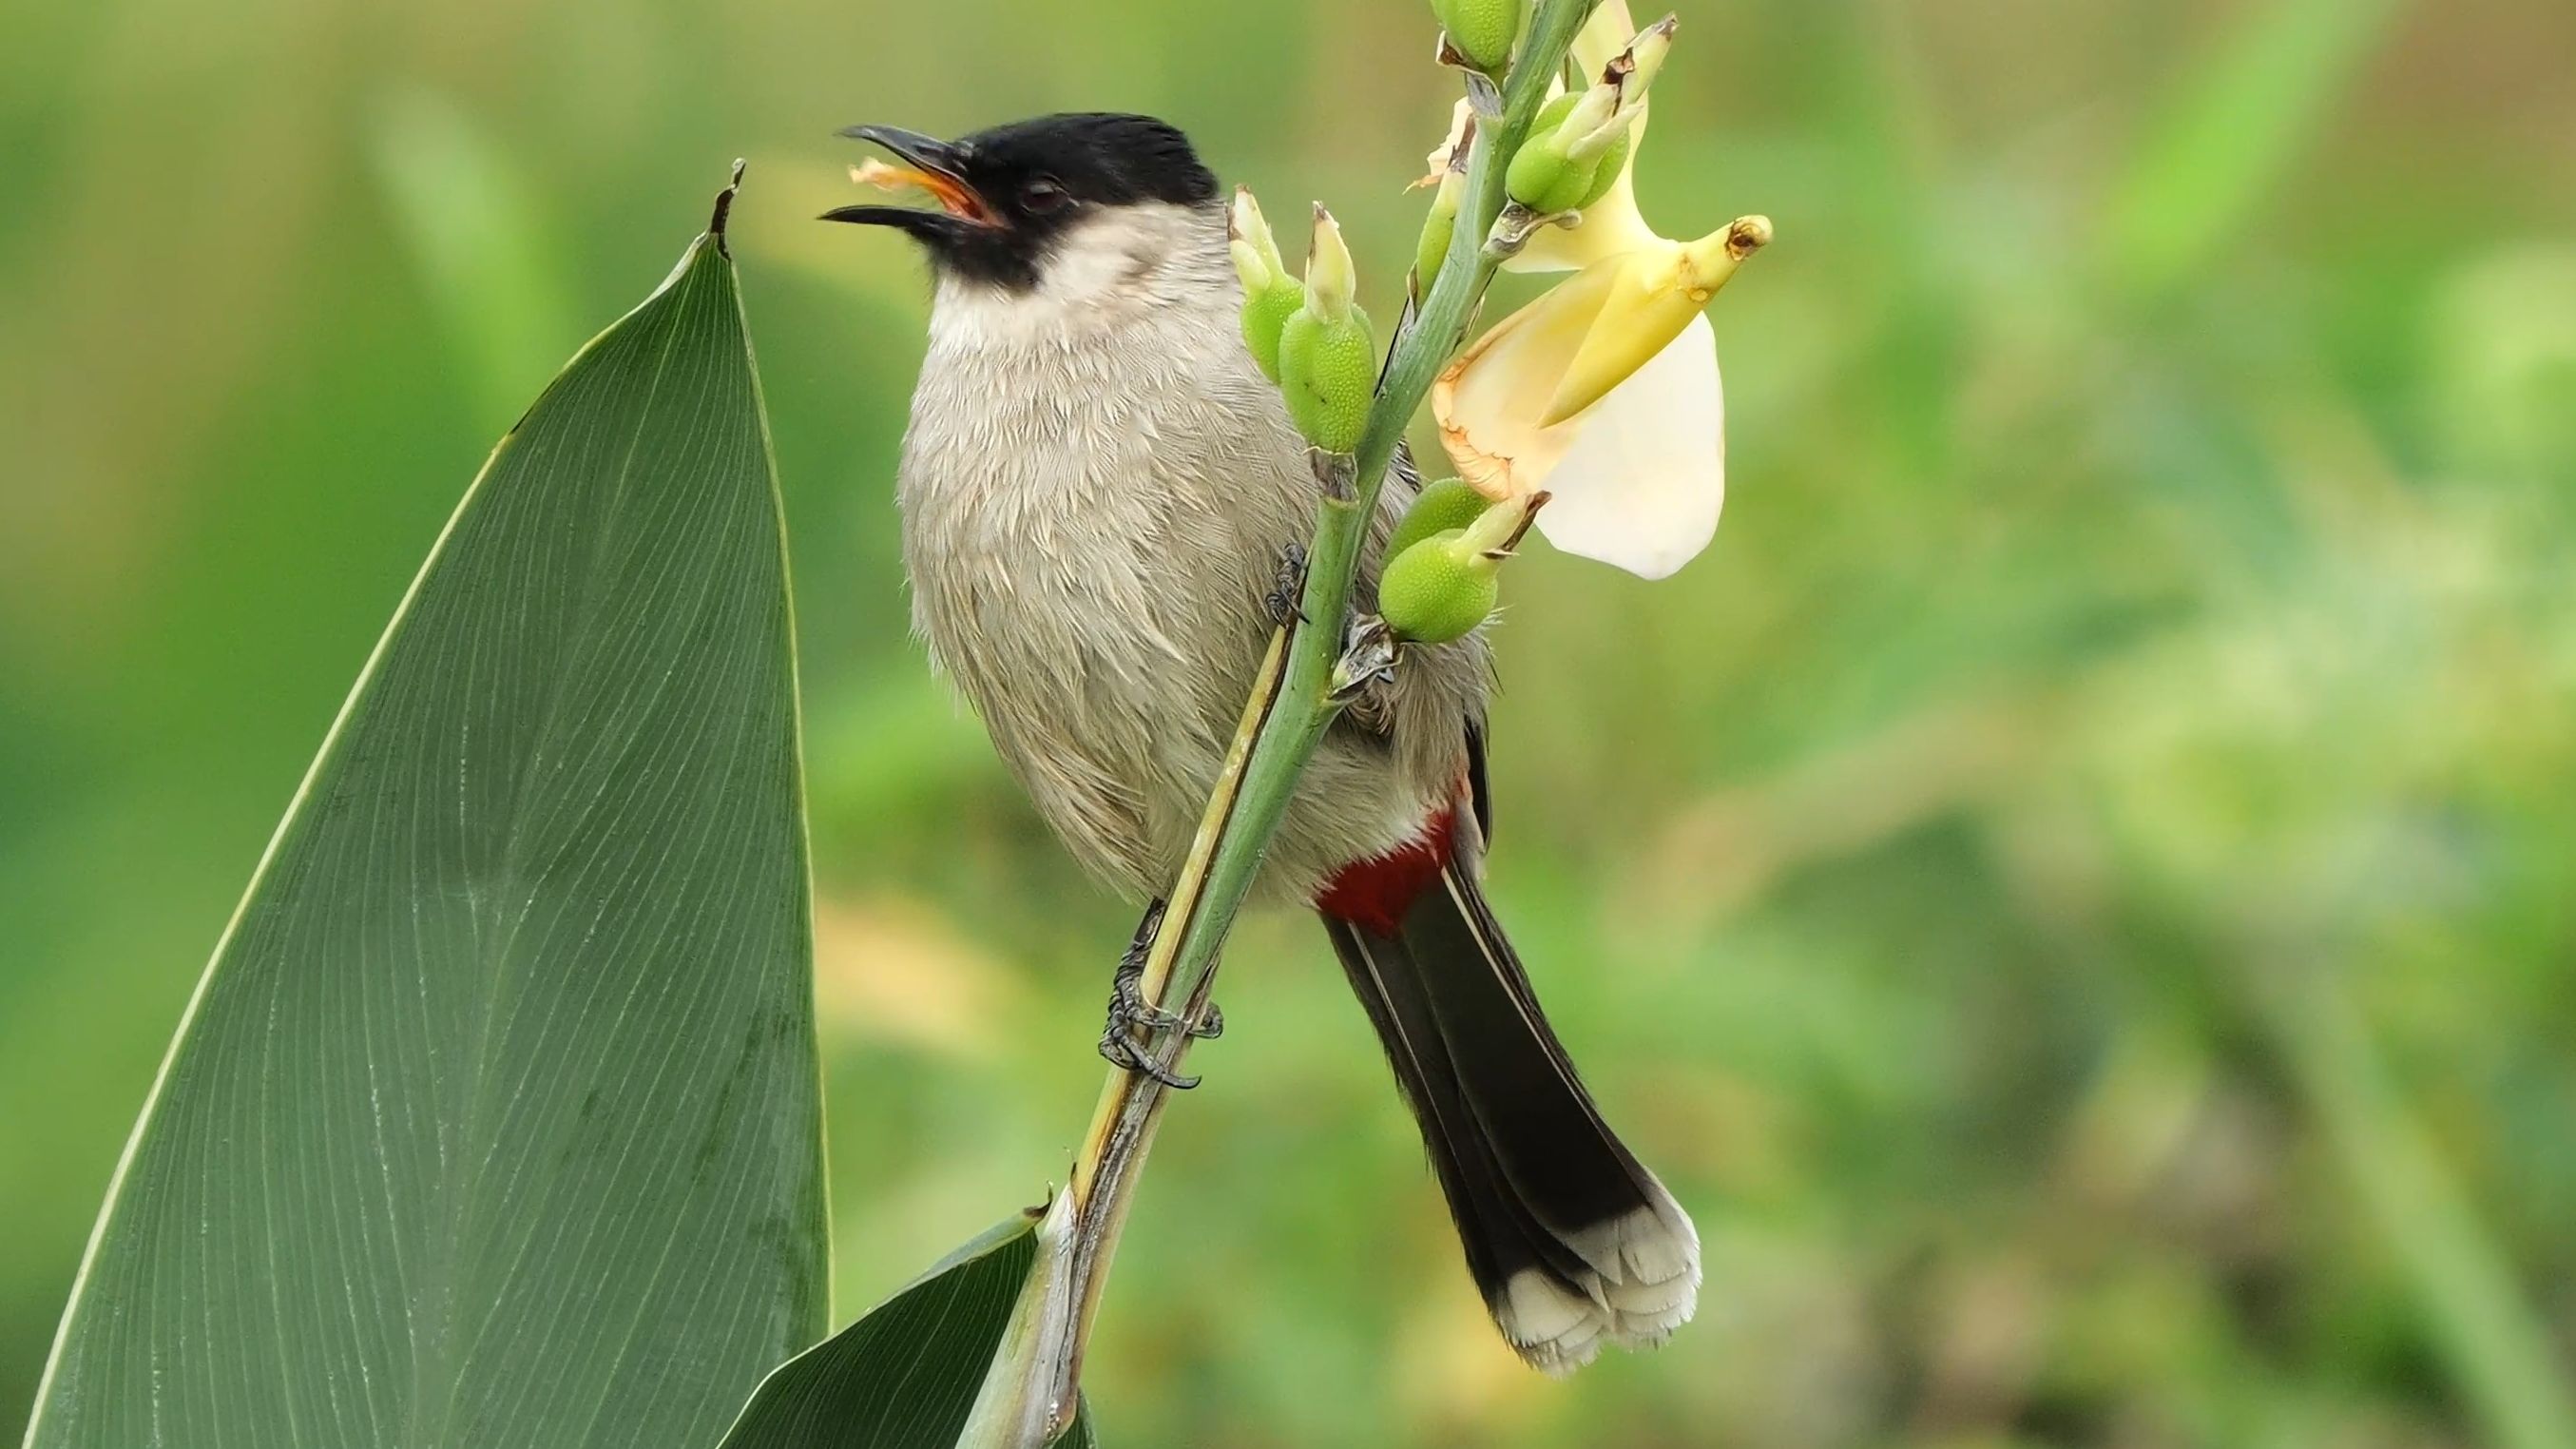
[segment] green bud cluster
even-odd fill
[[[1290,418],[1312,445],[1331,453],[1356,451],[1371,408],[1379,362],[1369,318],[1355,303],[1355,267],[1336,223],[1324,208],[1317,206],[1301,304],[1282,323],[1278,341],[1278,379]]]
[[[1381,615],[1401,640],[1422,643],[1446,643],[1465,636],[1490,616],[1498,600],[1498,565],[1465,545],[1465,531],[1450,528],[1417,543],[1389,563],[1380,582]]]
[[[1429,644],[1451,642],[1474,630],[1490,616],[1498,600],[1500,565],[1509,557],[1547,494],[1533,494],[1503,506],[1487,507],[1481,495],[1454,478],[1426,489],[1397,531],[1379,583],[1379,614],[1401,640]]]
[[[1637,119],[1643,114],[1647,91],[1667,56],[1677,21],[1670,15],[1641,33],[1604,67],[1597,84],[1553,98],[1538,112],[1527,140],[1512,158],[1506,172],[1506,192],[1514,202],[1544,215],[1579,210],[1598,201],[1616,182],[1627,162]]]
[[[1537,114],[1530,137],[1514,155],[1506,173],[1506,191],[1511,199],[1543,215],[1577,210],[1598,200],[1616,181],[1630,145],[1627,125],[1616,116],[1614,88],[1598,85],[1587,92],[1564,94],[1548,102]]]
[[[1438,532],[1465,528],[1486,512],[1491,502],[1462,479],[1453,477],[1426,484],[1397,526],[1386,545],[1386,555],[1391,558],[1404,552],[1413,544]]]

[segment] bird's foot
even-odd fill
[[[1160,1033],[1178,1031],[1194,1039],[1214,1039],[1223,1033],[1223,1013],[1210,1002],[1199,1019],[1167,1010],[1146,999],[1141,986],[1146,961],[1164,915],[1164,901],[1152,902],[1117,967],[1099,1052],[1114,1065],[1143,1074],[1172,1089],[1187,1090],[1199,1084],[1198,1076],[1178,1074],[1163,1066],[1151,1051],[1152,1039]]]
[[[1123,1029],[1113,1022],[1105,1031],[1099,1046],[1100,1054],[1115,1067],[1148,1077],[1168,1088],[1186,1091],[1194,1088],[1202,1081],[1198,1075],[1177,1073],[1165,1067],[1147,1050],[1138,1046],[1121,1034]]]
[[[1309,557],[1302,545],[1290,543],[1283,552],[1272,588],[1265,598],[1265,605],[1273,623],[1284,628],[1292,622],[1307,623],[1301,604]]]
[[[1399,645],[1394,633],[1381,617],[1371,613],[1357,613],[1352,616],[1343,651],[1333,670],[1330,693],[1334,702],[1354,712],[1361,723],[1381,727],[1391,718]]]

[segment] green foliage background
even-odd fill
[[[1232,1028],[1168,1130],[1124,1247],[1092,1379],[1105,1437],[1123,1445],[2551,1445],[2569,1441],[2576,1311],[2576,185],[2575,14],[2548,0],[2254,0],[2233,4],[1691,0],[1640,174],[1647,212],[1674,232],[1766,210],[1782,236],[1716,308],[1730,370],[1734,499],[1713,553],[1659,587],[1542,553],[1513,571],[1497,739],[1502,907],[1607,1107],[1700,1218],[1711,1266],[1702,1318],[1659,1357],[1609,1361],[1562,1387],[1520,1371],[1481,1323],[1408,1123],[1321,943],[1299,919],[1250,923],[1220,987]],[[1128,912],[1075,877],[907,642],[887,483],[925,306],[900,241],[809,222],[848,193],[835,126],[880,119],[946,132],[1044,108],[1147,108],[1183,123],[1228,178],[1335,204],[1386,302],[1417,203],[1399,194],[1446,117],[1420,6],[1093,0],[908,6],[586,0],[392,7],[335,0],[111,0],[0,12],[0,649],[0,1427],[19,1422],[108,1172],[203,958],[330,716],[462,483],[556,364],[657,277],[734,154],[753,162],[735,233],[788,499],[805,650],[841,1315],[878,1299],[1062,1172],[1101,1071],[1089,1045]]]

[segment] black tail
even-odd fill
[[[1624,1346],[1659,1343],[1693,1313],[1699,1277],[1698,1243],[1690,1220],[1604,1123],[1543,1015],[1524,971],[1466,867],[1454,860],[1405,914],[1395,937],[1327,916],[1326,924],[1349,978],[1378,1033],[1416,1118],[1459,1230],[1469,1267],[1506,1339],[1536,1367],[1560,1374],[1591,1360],[1603,1341]]]

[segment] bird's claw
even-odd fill
[[[1331,697],[1337,704],[1348,705],[1395,683],[1398,643],[1392,629],[1375,613],[1357,613],[1352,616],[1343,652],[1335,666],[1331,681]]]
[[[1140,1050],[1120,1033],[1120,1029],[1114,1023],[1105,1033],[1099,1045],[1101,1055],[1114,1066],[1146,1076],[1170,1089],[1187,1091],[1194,1088],[1202,1081],[1198,1075],[1176,1073],[1165,1067],[1149,1053]]]
[[[1309,623],[1302,609],[1301,602],[1309,556],[1302,545],[1290,543],[1283,552],[1272,589],[1265,597],[1265,604],[1273,623],[1284,627],[1292,622]]]
[[[1141,988],[1141,967],[1134,974],[1123,970],[1115,977],[1109,1008],[1109,1023],[1132,1032],[1156,1033],[1178,1031],[1198,1040],[1211,1040],[1223,1035],[1223,1013],[1211,1002],[1199,1018],[1158,1006],[1146,999]]]
[[[1147,1076],[1169,1088],[1185,1091],[1197,1085],[1200,1077],[1171,1072],[1149,1050],[1153,1036],[1178,1031],[1193,1039],[1213,1039],[1223,1034],[1223,1014],[1212,1002],[1197,1019],[1166,1009],[1148,1000],[1141,989],[1146,960],[1163,918],[1164,904],[1159,899],[1151,905],[1113,974],[1113,989],[1099,1046],[1100,1055],[1115,1065]]]

